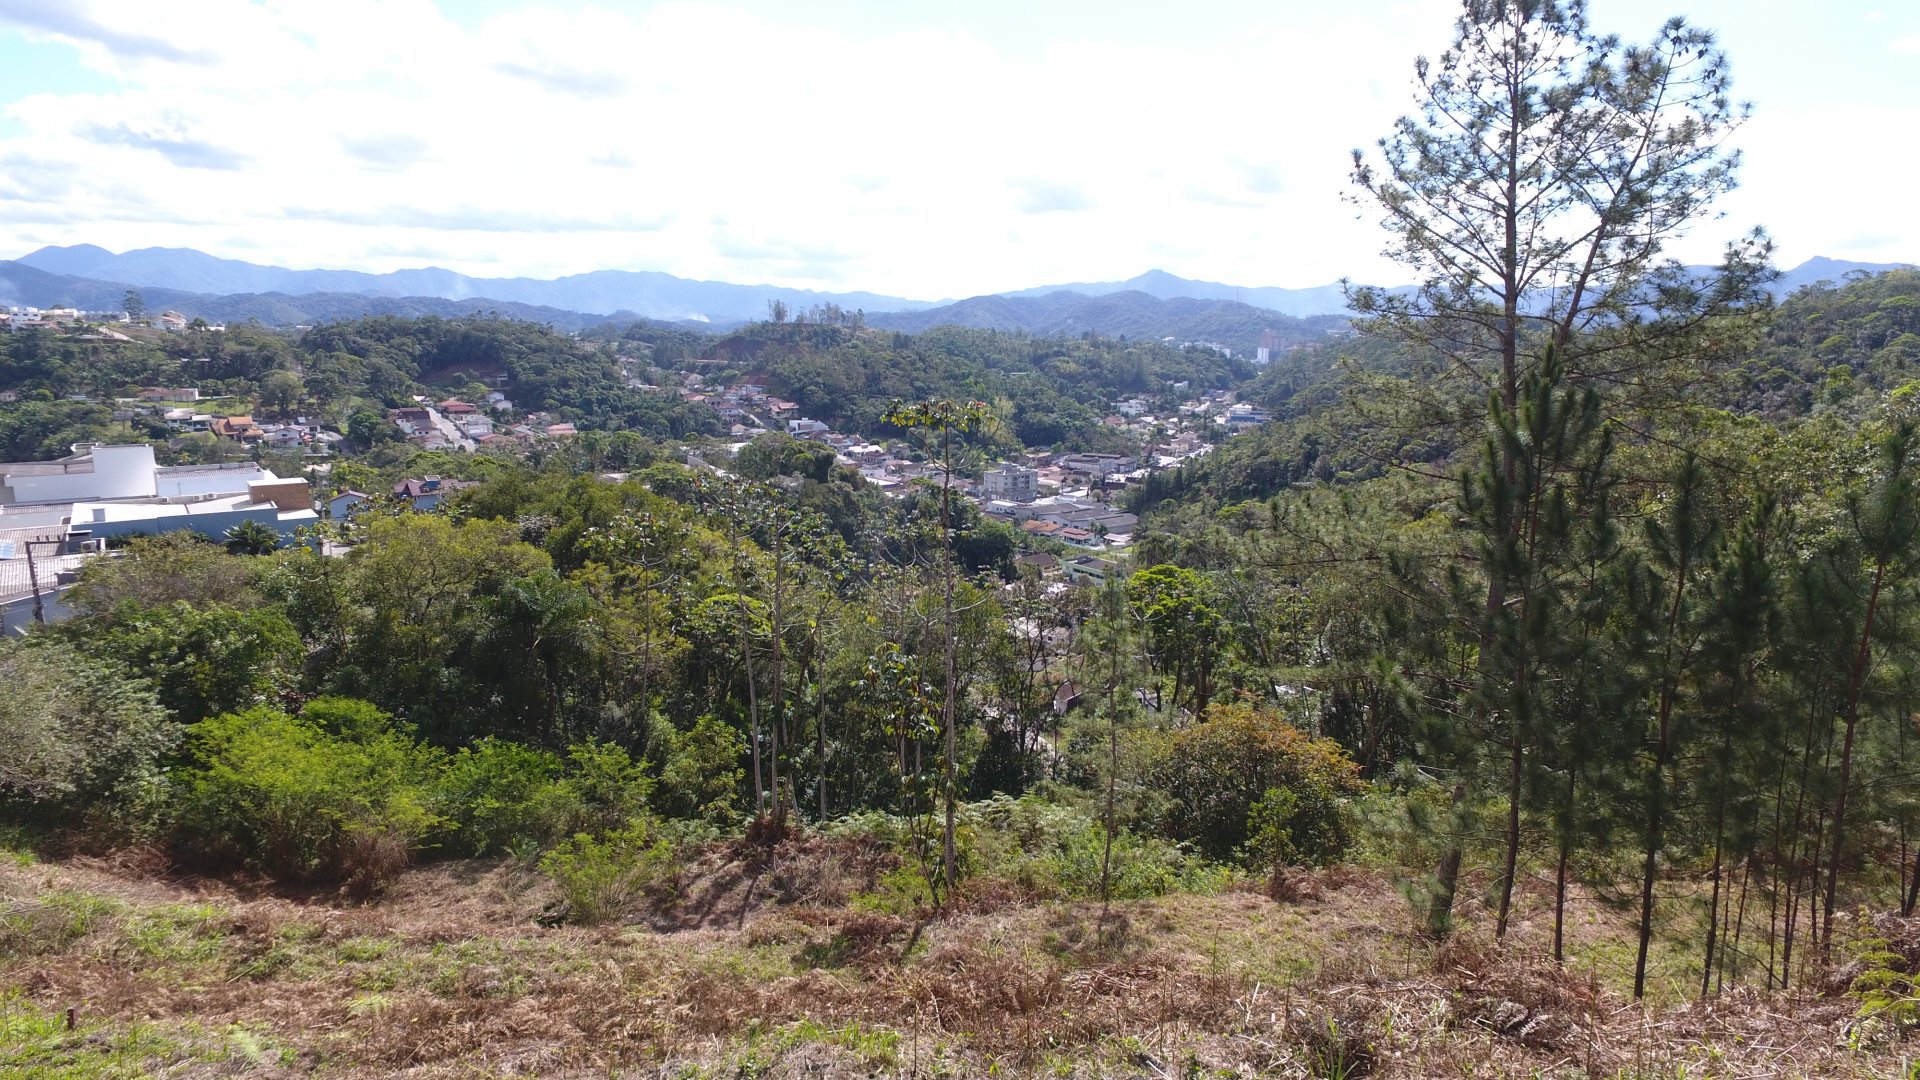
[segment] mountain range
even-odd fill
[[[936,326],[951,325],[982,329],[1023,331],[1041,336],[1076,336],[1088,332],[1127,337],[1171,337],[1181,341],[1204,341],[1226,345],[1238,352],[1251,352],[1269,330],[1282,346],[1314,340],[1347,324],[1345,315],[1321,314],[1300,317],[1229,300],[1177,296],[1159,297],[1140,290],[1109,291],[1096,296],[1061,290],[1040,294],[1028,293],[977,297],[922,311],[870,314],[866,321],[875,327],[918,333]]]
[[[295,296],[318,293],[394,298],[428,297],[462,301],[478,299],[546,307],[590,314],[611,314],[623,311],[665,321],[734,322],[766,317],[768,301],[779,300],[795,310],[828,301],[852,310],[893,311],[933,307],[934,303],[861,292],[832,293],[767,285],[747,285],[686,279],[662,272],[601,270],[548,280],[529,278],[477,278],[434,266],[379,274],[340,270],[296,270],[216,257],[190,248],[145,248],[118,254],[86,244],[66,247],[44,247],[16,260],[25,266],[63,276],[212,295],[274,293]]]
[[[1072,283],[1011,291],[953,302],[915,300],[867,292],[835,292],[693,280],[661,272],[600,270],[553,279],[473,277],[435,266],[376,274],[344,270],[297,270],[216,257],[191,248],[145,248],[119,253],[83,244],[44,247],[13,261],[0,261],[0,304],[117,310],[128,288],[141,288],[148,306],[221,321],[257,320],[270,325],[310,323],[375,314],[455,316],[483,312],[544,322],[569,330],[611,321],[650,319],[718,329],[767,316],[769,302],[779,301],[795,312],[824,302],[868,313],[872,325],[909,331],[950,324],[1055,334],[1094,330],[1102,333],[1209,340],[1248,349],[1263,329],[1274,329],[1289,340],[1321,333],[1288,320],[1338,320],[1347,312],[1339,284],[1308,288],[1244,287],[1184,278],[1156,269],[1122,281]],[[1780,296],[1820,280],[1839,281],[1850,272],[1879,272],[1907,264],[1871,264],[1816,257],[1784,273],[1773,291]]]

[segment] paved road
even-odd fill
[[[470,453],[476,449],[476,444],[446,417],[433,407],[428,407],[427,411],[438,432],[458,449]]]

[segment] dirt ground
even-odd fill
[[[48,862],[0,858],[0,1077],[260,1076],[415,1077],[1364,1077],[1913,1077],[1915,1050],[1895,1025],[1859,1022],[1853,998],[1731,992],[1704,1004],[1686,1001],[1681,960],[1664,977],[1670,1003],[1641,1008],[1617,991],[1623,931],[1602,911],[1583,911],[1573,960],[1547,963],[1540,897],[1527,897],[1515,935],[1496,950],[1471,912],[1460,934],[1439,950],[1414,932],[1409,907],[1385,875],[1343,867],[1304,878],[1283,903],[1250,889],[1118,903],[1103,921],[1098,904],[1036,903],[1005,883],[979,882],[941,915],[879,911],[864,896],[887,861],[869,847],[814,838],[763,851],[718,846],[691,866],[674,898],[617,927],[542,926],[555,900],[541,876],[509,863],[447,862],[412,870],[375,902],[276,891],[244,880],[179,877],[152,855]]]

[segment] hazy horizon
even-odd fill
[[[18,255],[48,244],[188,248],[260,264],[379,272],[435,265],[473,276],[550,278],[605,269],[662,271],[688,278],[937,300],[1069,282],[1121,280],[1150,269],[1237,286],[1317,287],[1344,277],[1392,284],[1408,274],[1378,255],[1383,238],[1372,215],[1343,202],[1349,149],[1370,144],[1413,104],[1412,61],[1449,43],[1455,0],[1372,0],[1336,11],[1219,0],[1169,20],[1158,6],[1060,3],[1038,13],[998,0],[949,14],[850,0],[791,9],[760,0],[710,4],[349,3],[280,7],[216,0],[154,20],[130,0],[0,0],[0,243]],[[1672,12],[1717,31],[1731,59],[1736,97],[1755,100],[1755,118],[1733,141],[1746,157],[1741,186],[1674,255],[1698,263],[1756,224],[1776,236],[1783,267],[1816,255],[1877,263],[1920,259],[1920,222],[1891,212],[1893,179],[1915,173],[1920,151],[1893,137],[1920,122],[1920,11],[1886,3],[1836,3],[1813,19],[1783,3],[1597,1],[1594,27],[1643,40]]]

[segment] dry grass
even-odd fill
[[[679,904],[631,927],[542,929],[534,920],[551,896],[541,881],[507,864],[446,863],[406,872],[377,904],[271,894],[247,882],[170,879],[148,859],[0,866],[0,1075],[173,1075],[821,1077],[889,1076],[1386,1077],[1901,1077],[1906,1044],[1856,1028],[1849,999],[1730,994],[1706,1006],[1634,1007],[1596,965],[1560,967],[1539,959],[1535,907],[1518,941],[1496,950],[1472,910],[1460,935],[1438,953],[1414,933],[1406,905],[1382,876],[1345,868],[1295,879],[1276,902],[1259,889],[1123,903],[1104,921],[1096,904],[1037,904],[987,889],[938,919],[863,910],[849,903],[894,865],[885,853],[858,844],[810,839],[711,851],[690,866]],[[1582,922],[1583,945],[1607,946],[1608,919]]]

